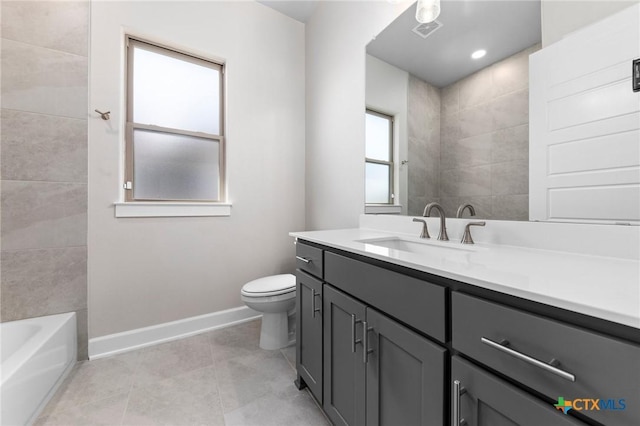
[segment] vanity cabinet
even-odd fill
[[[444,400],[442,391],[444,384],[446,350],[403,325],[350,296],[326,284],[323,295],[324,317],[324,401],[323,408],[335,425],[441,425],[444,419]]]
[[[322,383],[323,354],[322,347],[322,308],[323,286],[321,281],[298,269],[296,273],[297,323],[296,355],[296,368],[299,376],[309,388],[314,397],[321,403],[323,394]],[[298,381],[298,387],[303,386]]]
[[[562,414],[549,404],[545,403],[457,356],[453,356],[451,365],[452,373],[452,425],[466,423],[467,426],[512,426],[516,425],[525,426],[586,426],[585,424],[569,416]]]
[[[296,243],[296,307],[297,311],[296,318],[296,368],[298,376],[296,383],[299,389],[308,386],[311,392],[318,402],[322,405],[323,397],[323,357],[322,342],[323,336],[322,331],[323,323],[322,319],[323,275],[323,250],[303,243]]]

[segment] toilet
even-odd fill
[[[260,343],[262,349],[272,350],[286,347],[289,343],[289,312],[295,307],[296,285],[295,275],[290,274],[282,274],[260,278],[246,283],[241,289],[241,299],[250,308],[263,313]]]

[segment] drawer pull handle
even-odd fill
[[[296,259],[308,264],[309,263],[313,262],[311,261],[313,260],[309,259],[299,256],[296,256]]]
[[[315,289],[312,289],[312,317],[315,318],[316,316],[316,312],[320,312],[321,310],[320,308],[316,308],[316,296],[320,296],[321,295],[320,293],[316,293]]]
[[[356,339],[356,324],[360,323],[363,321],[361,320],[357,320],[355,314],[351,314],[351,334],[352,346],[351,344],[352,353],[356,353],[356,344],[361,343],[362,343],[362,339]]]
[[[510,348],[506,346],[509,342],[499,343],[481,336],[481,342],[489,346],[512,356],[525,362],[543,369],[549,372],[572,382],[576,382],[576,376],[558,368],[559,362],[554,359],[549,363],[544,362]]]
[[[460,408],[460,396],[466,393],[466,389],[461,386],[460,380],[454,380],[453,385],[452,412],[452,426],[466,425],[466,421],[461,417]]]

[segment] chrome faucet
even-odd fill
[[[462,204],[458,207],[456,215],[456,218],[461,218],[463,214],[465,209],[468,209],[471,216],[475,216],[476,214],[474,207],[471,204],[467,203],[466,204]]]
[[[470,228],[472,226],[485,226],[486,223],[484,221],[480,222],[471,222],[466,225],[464,229],[464,233],[461,242],[463,244],[474,244],[474,242],[471,235]]]
[[[425,220],[415,218],[414,217],[413,222],[419,222],[423,224],[421,233],[419,237],[429,239],[430,237],[429,233],[428,232],[427,224]]]
[[[425,208],[423,213],[423,217],[429,217],[432,209],[435,208],[438,212],[440,216],[440,230],[438,235],[437,240],[445,241],[449,240],[446,229],[445,218],[445,213],[443,209],[440,204],[436,202],[428,203]]]

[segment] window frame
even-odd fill
[[[388,185],[389,189],[388,193],[389,193],[388,201],[385,203],[366,203],[366,192],[365,195],[365,205],[371,206],[380,205],[394,205],[395,201],[395,194],[394,179],[395,175],[394,152],[394,134],[395,116],[367,107],[365,110],[365,120],[366,118],[366,114],[369,114],[389,120],[389,133],[388,137],[389,143],[389,161],[373,159],[366,157],[366,134],[365,137],[365,171],[367,163],[385,165],[389,166],[389,180]],[[366,170],[365,172],[365,183],[366,181]]]
[[[143,202],[166,203],[177,202],[200,203],[225,203],[227,198],[226,191],[226,160],[225,117],[224,105],[225,101],[225,64],[165,45],[130,35],[125,35],[126,59],[125,91],[126,97],[125,154],[124,179],[125,183],[124,202]],[[145,50],[193,63],[199,65],[218,70],[220,74],[219,83],[219,128],[220,134],[213,134],[139,123],[133,121],[134,92],[133,75],[134,70],[133,49],[134,45],[143,45]],[[208,139],[218,142],[218,199],[162,199],[134,198],[135,186],[134,176],[135,166],[134,161],[133,134],[136,129],[168,134]],[[129,182],[134,186],[130,189],[126,187]]]

